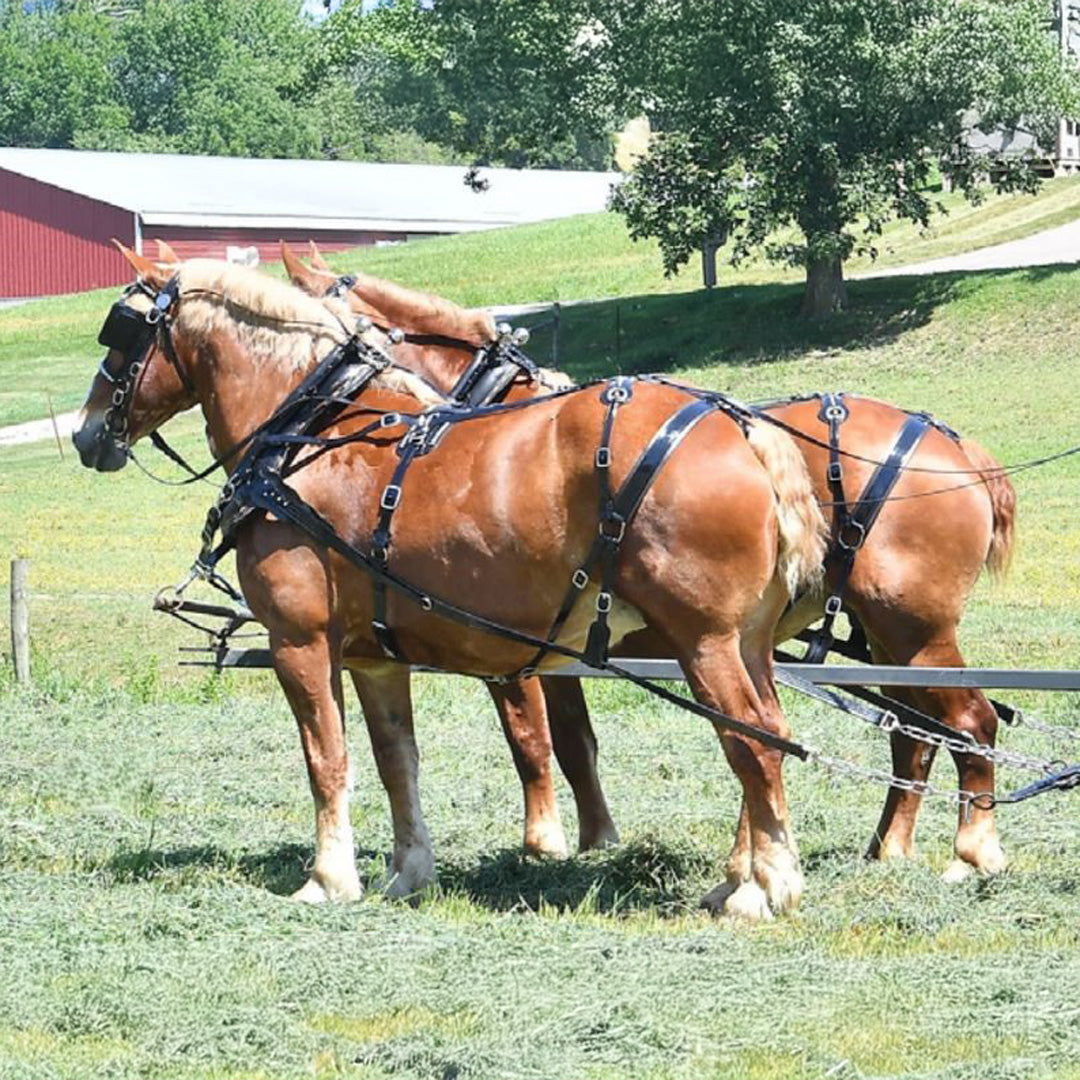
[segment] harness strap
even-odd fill
[[[391,527],[393,514],[401,502],[402,486],[407,469],[424,446],[422,437],[411,437],[417,429],[413,428],[399,445],[399,460],[388,484],[384,489],[380,499],[378,519],[372,535],[371,556],[374,563],[385,571],[389,562],[389,551],[392,539]],[[373,603],[372,631],[377,643],[387,658],[403,662],[407,661],[387,620],[387,583],[382,577],[372,577]]]
[[[607,487],[606,467],[597,470],[601,477],[601,510],[597,537],[583,563],[572,575],[571,584],[547,636],[546,643],[523,671],[530,671],[538,666],[557,639],[598,563],[602,563],[601,587],[597,597],[597,616],[590,628],[586,661],[596,667],[605,660],[608,637],[607,618],[611,606],[612,586],[618,550],[624,535],[663,464],[691,429],[709,413],[724,407],[724,399],[715,397],[696,397],[667,420],[646,446],[616,494],[612,498]],[[605,445],[603,436],[597,454],[598,464]],[[613,424],[614,416],[610,400],[608,416]]]
[[[601,584],[596,599],[596,613],[588,631],[585,655],[592,659],[606,659],[610,636],[608,618],[612,605],[612,585],[618,552],[626,527],[626,518],[621,515],[613,499],[610,482],[611,442],[614,424],[620,406],[630,400],[633,394],[633,380],[622,376],[612,380],[600,397],[607,405],[600,441],[594,460],[599,489],[598,537],[594,543],[600,545],[597,560],[600,564]]]
[[[825,604],[825,616],[822,626],[810,642],[804,660],[809,663],[822,663],[834,643],[833,624],[843,605],[843,597],[857,555],[905,466],[931,425],[923,415],[908,415],[898,434],[888,457],[878,465],[855,504],[849,511],[845,505],[836,508],[834,542],[826,556],[826,569],[837,568],[836,583]]]

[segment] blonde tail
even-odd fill
[[[1002,578],[1007,571],[1012,557],[1015,539],[1016,499],[1015,489],[1010,479],[1002,471],[1002,467],[983,447],[973,440],[965,438],[960,441],[961,449],[978,472],[985,484],[991,501],[993,516],[993,532],[985,563],[987,569],[996,580]]]
[[[768,422],[757,420],[750,424],[748,434],[749,444],[769,475],[777,502],[780,538],[779,571],[792,597],[821,583],[826,547],[827,526],[814,492],[804,457],[786,433]]]

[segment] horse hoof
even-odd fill
[[[579,851],[601,850],[617,846],[620,842],[620,836],[613,823],[592,831],[587,834],[583,833],[579,834]]]
[[[422,847],[410,849],[394,860],[395,872],[385,888],[385,895],[391,899],[406,899],[413,900],[433,883],[435,876],[433,857],[430,850]]]
[[[568,857],[569,852],[564,832],[558,823],[553,823],[531,828],[525,837],[524,848],[528,854],[543,857],[563,860]]]
[[[702,898],[701,905],[712,913],[725,916],[752,923],[770,921],[774,918],[765,892],[755,881],[751,880],[737,884],[726,882],[714,888]]]
[[[358,881],[342,884],[328,889],[314,877],[310,877],[302,887],[291,894],[290,900],[302,903],[315,904],[320,904],[332,902],[346,902],[358,900],[362,897],[362,889]]]
[[[961,859],[957,858],[952,860],[942,875],[942,880],[948,884],[957,884],[967,880],[976,873],[975,867],[969,863]]]

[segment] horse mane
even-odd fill
[[[307,373],[334,347],[343,343],[355,330],[356,318],[345,301],[313,298],[291,285],[239,265],[208,259],[192,259],[180,267],[180,292],[184,302],[179,306],[176,329],[202,338],[216,331],[230,332],[257,363],[287,373]],[[439,404],[443,400],[423,379],[398,367],[378,374],[374,381],[389,390],[414,397],[424,406]],[[367,334],[362,339],[373,345],[382,345],[375,334]]]
[[[355,272],[356,283],[354,288],[362,300],[382,316],[382,320],[409,333],[438,335],[458,339],[477,346],[488,344],[496,338],[495,322],[491,314],[481,309],[468,309],[437,295],[408,288],[362,272]]]

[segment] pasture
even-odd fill
[[[212,489],[159,487],[131,468],[114,478],[91,475],[47,442],[0,452],[0,551],[31,556],[35,689],[18,690],[0,667],[0,956],[0,1079],[131,1077],[191,1080],[396,1077],[781,1078],[797,1077],[1080,1078],[1075,1033],[1080,1015],[1078,795],[1051,795],[999,812],[1011,869],[1000,878],[942,885],[955,810],[942,801],[924,807],[919,858],[904,866],[861,861],[884,791],[790,762],[785,773],[808,883],[798,914],[755,929],[709,919],[694,907],[726,855],[737,810],[737,788],[706,725],[621,687],[596,683],[587,688],[600,741],[602,773],[624,844],[559,864],[519,856],[520,807],[516,779],[484,689],[470,680],[423,677],[415,690],[423,794],[439,860],[438,887],[415,908],[382,901],[377,891],[391,842],[387,812],[355,705],[349,711],[357,781],[353,815],[369,897],[355,906],[309,909],[286,903],[311,853],[310,803],[292,717],[266,675],[213,676],[176,669],[174,647],[185,637],[148,609],[153,590],[184,575]],[[578,378],[622,370],[665,370],[746,398],[839,387],[934,411],[1009,463],[1075,444],[1080,422],[1073,340],[1080,270],[1046,269],[854,284],[854,312],[811,328],[796,321],[800,290],[779,280],[658,296],[636,277],[616,286],[623,337],[612,345],[613,300],[566,311],[565,365]],[[1008,582],[975,590],[961,641],[972,663],[1067,667],[1080,664],[1080,468],[1073,459],[1018,475],[1020,549]],[[33,341],[56,333],[55,398],[77,401],[93,370],[92,337],[111,297],[100,295],[0,313],[0,337],[18,327],[13,369],[27,376]],[[885,740],[851,721],[784,697],[796,735],[838,756],[884,766]],[[1017,699],[1051,722],[1077,727],[1080,700],[1069,696]],[[1078,754],[1025,729],[1004,732],[1003,745],[1043,756]],[[433,271],[426,283],[465,300],[542,298],[452,288]],[[361,259],[372,272],[394,273],[376,259],[419,260],[423,247]],[[179,420],[181,450],[199,452],[201,424]],[[559,789],[568,835],[577,830],[565,784]],[[939,761],[936,780],[952,782],[951,765]],[[1003,788],[1024,780],[1003,769]]]

